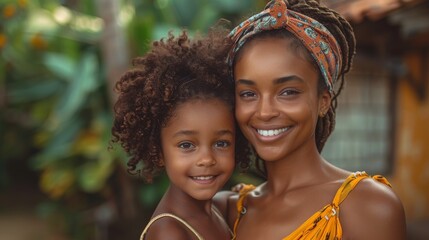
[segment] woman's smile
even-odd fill
[[[236,113],[237,121],[243,133],[255,149],[258,155],[265,160],[279,160],[284,158],[299,149],[303,150],[312,144],[314,148],[314,131],[318,118],[318,108],[323,104],[317,90],[319,75],[315,68],[306,59],[298,58],[287,39],[266,38],[256,40],[250,43],[244,48],[241,56],[237,61],[234,71],[236,86]]]
[[[270,137],[277,136],[285,132],[290,129],[287,126],[286,128],[272,129],[268,130],[260,129],[256,129],[259,135],[263,136],[264,137]]]

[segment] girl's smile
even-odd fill
[[[199,184],[203,184],[207,185],[213,183],[216,179],[217,176],[211,175],[206,175],[204,176],[195,176],[191,177],[192,180]]]

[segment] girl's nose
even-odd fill
[[[214,157],[212,152],[211,149],[204,149],[206,150],[202,150],[202,152],[197,162],[197,166],[206,166],[204,167],[212,166],[216,164],[216,158]]]

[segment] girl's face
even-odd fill
[[[223,101],[216,99],[209,100],[191,100],[179,105],[176,109],[174,114],[165,127],[161,130],[162,156],[162,160],[171,183],[171,188],[175,188],[180,190],[195,199],[200,200],[209,200],[222,188],[231,175],[235,164],[234,156],[235,152],[235,137],[234,116],[230,109]]]
[[[314,135],[318,116],[321,111],[326,112],[330,103],[330,95],[326,90],[318,96],[318,81],[319,73],[309,61],[304,58],[294,46],[290,44],[290,39],[272,38],[255,39],[242,49],[241,55],[238,59],[234,68],[234,76],[236,87],[236,118],[243,133],[253,146],[260,157],[266,161],[274,161],[285,158],[299,149],[308,149],[312,147],[316,148]]]

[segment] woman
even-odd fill
[[[288,1],[276,0],[268,3],[265,9],[237,26],[231,33],[234,44],[229,56],[235,83],[236,108],[235,113],[240,129],[249,142],[259,160],[259,169],[266,174],[266,182],[257,187],[244,186],[239,195],[228,193],[217,194],[217,202],[223,202],[222,209],[227,213],[229,224],[233,227],[235,239],[401,239],[405,239],[405,218],[402,204],[391,188],[386,179],[380,176],[369,177],[365,172],[352,173],[332,165],[321,156],[321,152],[328,137],[334,129],[336,101],[344,82],[344,75],[349,71],[355,50],[355,41],[353,31],[349,23],[333,10],[320,5],[317,1],[292,0]]]

